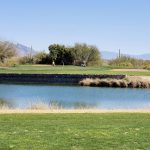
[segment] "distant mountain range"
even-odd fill
[[[118,57],[118,53],[116,52],[102,51],[101,52],[102,58],[107,60],[114,59],[117,57]],[[134,58],[146,60],[150,60],[150,53],[146,53],[148,54],[135,55],[123,54],[121,55],[124,55],[134,57]]]
[[[31,48],[33,47],[28,47],[24,45],[18,43],[15,45],[17,49],[20,56],[25,56],[31,54],[32,54],[32,55],[36,53],[36,51]]]

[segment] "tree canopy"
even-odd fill
[[[100,65],[101,63],[101,57],[100,52],[97,47],[93,46],[88,46],[90,45],[77,43],[72,47],[67,47],[63,45],[55,44],[49,46],[50,57],[51,61],[55,61],[56,65],[57,63],[58,65],[63,63],[68,65],[69,64],[80,65],[84,64],[85,65]]]
[[[73,56],[75,65],[85,64],[86,65],[100,65],[101,63],[101,57],[100,52],[97,47],[93,46],[88,46],[90,45],[84,44],[76,43],[72,51]]]

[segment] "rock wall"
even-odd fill
[[[71,85],[76,85],[80,83],[78,82],[86,78],[98,78],[102,79],[107,78],[118,79],[122,79],[126,77],[125,75],[89,75],[71,74],[0,74],[0,83],[17,83],[22,84],[20,83],[30,84],[34,83],[35,84],[55,84],[64,85],[62,84]]]

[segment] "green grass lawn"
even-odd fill
[[[55,67],[48,65],[18,65],[20,66],[5,68],[0,68],[0,73],[21,73],[34,74],[38,73],[43,74],[124,74],[128,75],[145,76],[150,76],[150,71],[148,72],[124,72],[112,71],[113,68],[118,68],[116,67],[109,67],[111,66],[105,67],[89,67],[71,66],[55,66]],[[117,67],[120,68],[122,67]]]
[[[5,150],[13,149],[16,150],[79,150],[150,150],[150,114],[130,113],[107,113],[103,114],[0,114],[0,149]]]

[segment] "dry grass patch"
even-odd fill
[[[143,78],[145,77],[141,78],[143,77],[137,77],[133,76],[135,77],[129,77],[122,79],[97,79],[99,78],[95,79],[84,79],[79,82],[80,85],[85,86],[90,86],[105,87],[114,87],[129,88],[150,88],[150,78],[147,77]]]

